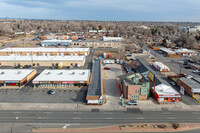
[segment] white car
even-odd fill
[[[194,70],[193,73],[199,73],[200,71],[198,70]]]
[[[193,78],[193,76],[191,75],[187,75],[186,78]]]

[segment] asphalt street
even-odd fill
[[[167,111],[149,111],[143,112],[136,108],[137,109],[127,109],[127,111],[104,111],[102,112],[97,110],[85,111],[20,111],[16,110],[12,111],[0,111],[0,123],[8,123],[12,122],[19,123],[66,123],[93,124],[97,124],[108,123],[109,125],[114,124],[118,124],[139,123],[164,123],[169,122],[169,123],[173,122],[186,123],[199,123],[200,121],[200,112],[198,111],[183,111],[179,112],[179,111],[175,112]]]

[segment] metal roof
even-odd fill
[[[34,69],[0,69],[0,81],[19,81],[23,79],[34,71]]]
[[[200,78],[182,78],[178,79],[180,80],[189,86],[191,87],[189,88],[196,89],[200,89]]]
[[[100,60],[94,60],[93,63],[92,72],[90,82],[89,88],[88,86],[87,96],[99,96],[101,93],[101,75],[100,64],[101,66],[100,62],[101,64]]]

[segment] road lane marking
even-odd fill
[[[48,119],[48,117],[38,117],[38,119]]]
[[[104,119],[109,120],[113,119],[114,118],[108,117]]]
[[[192,112],[192,114],[196,114],[194,115],[199,114],[200,114],[199,112]]]
[[[11,112],[14,113],[22,113],[20,112]]]
[[[42,112],[45,114],[52,114],[52,112]]]
[[[163,112],[163,114],[172,114],[169,112]]]
[[[81,117],[74,117],[71,119],[81,119]]]
[[[144,117],[136,117],[136,119],[144,119]]]
[[[82,114],[82,112],[74,112],[74,114]]]
[[[175,119],[175,117],[169,117],[166,119]]]
[[[103,114],[114,114],[111,112],[106,112]]]

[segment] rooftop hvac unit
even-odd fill
[[[61,72],[57,75],[62,75],[64,73],[62,72]]]
[[[47,72],[46,75],[49,75],[50,73],[51,72]]]
[[[85,75],[85,72],[82,72],[82,75]]]
[[[21,71],[18,71],[18,74],[21,74]]]
[[[1,75],[5,73],[6,72],[2,72],[0,73]]]
[[[74,75],[76,73],[74,72],[73,71],[71,75]]]

